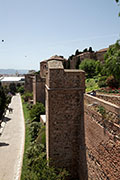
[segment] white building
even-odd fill
[[[0,77],[1,84],[4,86],[9,86],[11,83],[20,84],[24,85],[25,81],[25,77],[23,76],[21,77]]]

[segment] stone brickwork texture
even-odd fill
[[[36,102],[40,102],[44,104],[45,106],[45,78],[41,78],[39,74],[37,75],[35,75],[33,79],[33,103],[36,104]]]
[[[33,76],[35,75],[30,74],[26,74],[25,77],[25,83],[24,88],[25,86],[25,91],[28,92],[32,93],[33,91]]]
[[[48,61],[48,73],[46,77],[46,138],[47,158],[52,159],[52,163],[57,167],[63,167],[67,169],[71,174],[69,179],[87,179],[86,156],[85,147],[85,143],[84,124],[83,95],[85,87],[85,79],[84,72],[80,71],[64,70],[63,67],[62,62],[54,61]]]
[[[45,78],[46,76],[47,64],[47,60],[40,62],[40,77],[41,77]]]
[[[88,179],[93,180],[119,180],[120,176],[120,132],[119,119],[120,121],[119,114],[119,107],[115,106],[110,103],[103,101],[97,98],[95,98],[89,95],[85,95],[85,125],[85,137],[87,150],[86,153],[87,162],[88,170]],[[106,116],[103,112],[102,115],[98,109],[100,106],[105,108],[106,110],[106,115],[110,114],[113,116],[110,120],[110,116]],[[107,107],[110,106],[110,108]]]
[[[85,59],[91,59],[98,60],[102,62],[104,62],[104,56],[107,51],[107,48],[101,50],[100,51],[94,52],[85,52],[81,54],[74,57],[73,58],[70,62],[70,69],[76,69],[76,65],[79,59],[80,59],[80,63],[81,62]]]
[[[101,99],[103,99],[109,102],[113,103],[114,101],[114,104],[117,104],[115,105],[120,106],[120,96],[115,95],[111,95],[110,93],[110,95],[104,94],[99,94],[97,93],[96,97],[97,97]]]

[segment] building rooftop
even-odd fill
[[[101,49],[98,51],[96,52],[105,52],[109,49],[107,48],[103,48],[105,49]]]
[[[24,81],[25,79],[25,77],[2,77],[1,79],[0,77],[0,81],[3,82],[15,82]]]
[[[40,63],[45,63],[49,61],[54,60],[62,61],[67,60],[62,56],[55,55],[46,60],[41,61]]]
[[[56,55],[53,56],[48,59],[49,60],[64,60],[64,57]]]

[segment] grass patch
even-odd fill
[[[28,160],[26,155],[26,151],[29,147],[31,143],[31,136],[29,126],[29,121],[30,117],[29,114],[29,110],[27,108],[27,103],[22,103],[23,107],[24,116],[25,122],[25,147],[24,151],[23,164],[22,169],[21,180],[24,180],[24,175],[27,170],[27,162]]]

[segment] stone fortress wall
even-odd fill
[[[97,97],[106,101],[113,103],[114,101],[114,105],[115,104],[120,107],[120,96],[109,94],[111,95],[102,94],[98,94],[97,92]]]
[[[106,96],[97,95],[99,98],[88,95],[83,96],[85,88],[85,76],[83,71],[77,70],[65,70],[63,67],[63,61],[57,57],[53,57],[48,60],[41,63],[41,70],[40,75],[36,75],[33,80],[33,92],[39,96],[43,97],[43,89],[45,90],[44,99],[42,99],[46,101],[46,138],[47,158],[53,159],[51,163],[58,167],[62,167],[68,169],[71,174],[69,180],[77,179],[80,180],[100,180],[119,180],[120,164],[119,154],[120,152],[120,110],[119,97],[112,97],[110,98]],[[34,99],[34,101],[37,102],[39,98]],[[113,101],[115,101],[116,105],[112,104]],[[43,85],[41,85],[42,79],[43,81]]]
[[[36,104],[38,102],[40,102],[45,105],[45,78],[40,76],[39,74],[38,74],[34,76],[32,84],[33,88],[33,103]]]
[[[42,102],[45,106],[45,88],[46,76],[48,69],[48,62],[56,59],[58,61],[63,62],[64,60],[64,59],[56,55],[54,56],[53,56],[47,60],[45,60],[41,62],[40,63],[40,75],[38,75],[36,76],[34,82],[33,81],[34,85],[34,88],[35,86],[33,95],[34,99],[34,104],[37,102]]]
[[[33,84],[32,86],[33,80],[33,76],[35,75],[31,74],[26,74],[25,77],[25,83],[24,88],[25,86],[25,91],[28,92],[32,93],[33,91]]]
[[[84,129],[84,116],[83,96],[85,89],[85,75],[83,71],[77,70],[64,70],[62,62],[54,60],[48,62],[48,72],[46,78],[46,136],[47,158],[52,159],[52,163],[55,167],[62,168],[66,168],[71,174],[70,179],[82,179],[80,178],[87,179],[87,172],[85,156],[86,152],[85,153]]]
[[[53,164],[57,167],[64,167],[70,171],[71,175],[68,179],[99,180],[113,180],[111,179],[117,180],[119,179],[120,165],[120,160],[119,156],[120,150],[120,106],[111,103],[99,98],[94,97],[90,95],[85,94],[83,99],[84,85],[84,75],[78,70],[64,70],[61,64],[52,61],[48,63],[48,73],[46,79],[46,114],[47,118],[46,125],[47,156],[53,160]]]
[[[119,157],[120,151],[120,106],[118,106],[98,98],[85,94],[84,99],[85,109],[84,113],[85,121],[85,131],[86,153],[87,162],[88,174],[88,179],[93,180],[91,179],[111,180],[118,180],[119,178],[120,166],[120,155]]]
[[[77,62],[80,61],[81,62],[85,59],[91,59],[98,60],[102,62],[104,62],[104,56],[108,49],[109,48],[104,48],[106,49],[102,49],[98,51],[94,52],[85,52],[81,54],[74,57],[73,58],[70,62],[70,69],[76,69]]]

